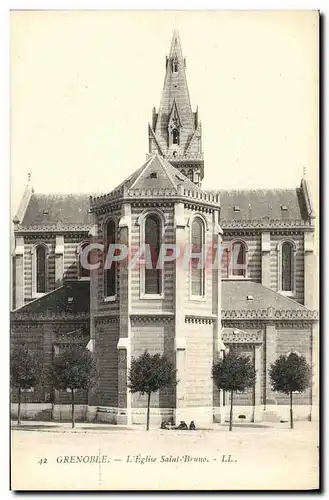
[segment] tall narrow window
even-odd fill
[[[173,144],[175,144],[179,145],[179,132],[177,128],[174,128],[172,132],[173,138]]]
[[[84,278],[88,278],[90,275],[90,270],[84,267],[81,262],[81,254],[83,250],[87,247],[89,243],[87,242],[85,242],[81,244],[78,251],[79,252],[78,259],[78,275],[79,279]],[[88,258],[90,255],[89,253],[89,255]],[[88,260],[89,262],[89,257]]]
[[[156,269],[157,264],[159,256],[161,241],[161,223],[157,215],[151,214],[146,217],[145,224],[145,245],[149,245],[150,255],[151,253],[152,268],[146,268],[151,266],[145,266],[145,294],[161,294],[162,285],[161,282],[161,269]]]
[[[104,269],[105,287],[104,293],[106,297],[114,297],[116,293],[116,262],[108,262],[108,268]],[[116,243],[116,226],[114,220],[109,220],[106,225],[105,232],[106,249],[105,262],[106,264],[106,259],[109,248],[109,246]]]
[[[44,246],[41,245],[37,247],[36,252],[36,292],[39,293],[45,293],[46,291],[46,250]]]
[[[246,263],[246,250],[245,245],[241,242],[235,242],[231,248],[231,275],[236,276],[245,277],[247,268]]]
[[[292,266],[293,250],[291,245],[289,242],[285,242],[282,246],[281,253],[282,251],[281,268],[281,275],[282,291],[292,291]]]
[[[194,218],[192,225],[192,232],[191,236],[192,254],[198,254],[200,256],[192,257],[191,262],[191,294],[194,296],[204,296],[204,258],[203,254],[204,232],[204,225],[200,218]]]

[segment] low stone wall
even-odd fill
[[[206,408],[188,408],[176,410],[171,408],[150,408],[150,426],[159,428],[163,421],[175,420],[175,411],[177,424],[181,420],[185,420],[188,425],[193,419],[198,427],[206,427],[213,422],[220,423],[229,422],[230,406]],[[126,409],[119,409],[115,407],[100,407],[84,405],[75,405],[75,416],[77,421],[100,422],[123,425],[129,424],[146,425],[147,408],[132,408],[130,420]],[[265,410],[263,406],[254,407],[250,406],[233,406],[233,422],[279,422],[283,420],[288,422],[290,417],[290,405],[267,405]],[[71,405],[53,405],[49,403],[21,403],[21,420],[60,421],[71,421]],[[298,421],[307,420],[318,420],[319,416],[318,407],[311,407],[307,405],[295,405],[293,408],[294,420]],[[11,419],[17,420],[18,403],[11,403]]]
[[[47,421],[52,419],[52,403],[21,403],[21,419],[26,420],[34,420]],[[11,419],[17,419],[18,415],[18,403],[11,403]]]
[[[52,418],[56,421],[71,421],[72,417],[72,409],[71,405],[67,404],[63,404],[59,405],[55,404],[53,407]],[[88,409],[88,405],[75,405],[75,419],[78,421],[87,421]]]
[[[267,405],[265,410],[263,406],[233,406],[233,420],[235,423],[240,422],[279,422],[282,420],[289,421],[290,417],[290,405]],[[293,408],[293,412],[294,420],[298,421],[307,420],[318,420],[318,408],[312,408],[308,405],[295,405]],[[229,422],[230,410],[229,404],[223,408],[217,407],[214,408],[214,422],[218,423],[223,422]]]

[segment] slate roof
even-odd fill
[[[226,311],[241,310],[265,310],[270,307],[274,308],[276,310],[309,311],[306,307],[293,300],[286,297],[256,282],[240,280],[222,280],[222,310]],[[248,295],[253,297],[252,301],[247,299]]]
[[[186,190],[214,195],[219,193],[221,207],[220,220],[229,224],[236,222],[267,220],[298,221],[306,221],[315,216],[309,194],[307,184],[303,179],[300,187],[292,189],[220,190],[202,190],[160,155],[153,155],[138,169],[113,190],[109,194],[116,191],[120,192],[124,186],[128,189],[154,189],[154,197],[157,189],[165,189],[176,190],[179,184]],[[48,228],[59,228],[89,231],[92,226],[92,216],[89,212],[90,204],[90,194],[39,194],[33,193],[26,202],[26,209],[23,210],[22,219],[16,229],[29,230],[30,228],[42,231]],[[152,173],[157,175],[152,178]]]
[[[207,190],[213,194],[220,193],[221,214],[220,218],[227,221],[238,220],[250,220],[266,218],[272,219],[306,220],[308,217],[303,193],[301,188],[295,189],[267,189],[245,190]],[[234,211],[234,207],[238,207],[240,211]],[[282,206],[287,208],[287,210],[282,210]]]
[[[184,175],[177,169],[170,164],[166,159],[156,153],[150,157],[146,162],[129,177],[125,180],[117,187],[113,191],[125,186],[129,189],[134,188],[146,189],[151,188],[161,188],[176,189],[179,184],[185,189],[200,192],[206,192],[197,186],[197,185]],[[152,178],[152,173],[157,175],[157,177]]]
[[[23,218],[19,225],[25,227],[34,226],[51,225],[61,223],[65,225],[82,225],[91,226],[92,221],[91,216],[88,212],[90,204],[89,195],[85,194],[32,194]]]
[[[78,280],[74,281],[68,281],[62,286],[48,293],[43,296],[28,303],[12,312],[13,318],[15,320],[15,313],[42,314],[49,314],[62,315],[66,313],[71,314],[79,314],[83,313],[87,315],[90,311],[90,284],[89,280],[84,281]]]

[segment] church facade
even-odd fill
[[[311,389],[294,396],[300,418],[311,418],[317,410],[317,386],[318,318],[314,299],[316,260],[314,245],[315,215],[306,179],[293,189],[208,191],[201,188],[205,172],[202,148],[202,129],[198,111],[192,112],[179,36],[175,30],[167,59],[164,85],[158,112],[154,108],[149,129],[149,151],[145,163],[112,191],[101,196],[77,195],[40,195],[27,186],[14,222],[15,248],[13,258],[13,309],[11,313],[11,342],[25,342],[38,352],[46,365],[67,342],[85,345],[94,353],[99,373],[98,385],[87,394],[82,391],[77,394],[80,418],[118,423],[140,423],[145,421],[146,398],[129,392],[127,384],[131,360],[147,350],[151,353],[165,353],[177,369],[177,385],[156,393],[151,400],[151,421],[158,423],[171,417],[176,420],[195,420],[200,426],[228,419],[229,397],[215,388],[211,376],[212,363],[229,350],[236,350],[252,358],[257,374],[254,387],[235,396],[235,418],[243,417],[252,421],[284,418],[288,411],[288,397],[272,392],[268,374],[271,363],[280,355],[293,351],[305,356],[313,368],[314,378]],[[26,414],[35,417],[67,418],[69,407],[69,393],[54,391],[49,387],[37,387],[23,393]],[[90,243],[94,243],[90,259],[92,269],[86,269],[81,258],[88,250]],[[108,265],[106,248],[120,248]],[[15,408],[15,394],[11,397]]]

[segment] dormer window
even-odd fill
[[[177,128],[174,128],[172,132],[173,140],[173,144],[177,144],[178,146],[179,142],[179,132]]]
[[[174,73],[178,72],[178,62],[176,58],[173,62],[173,72],[176,72]]]

